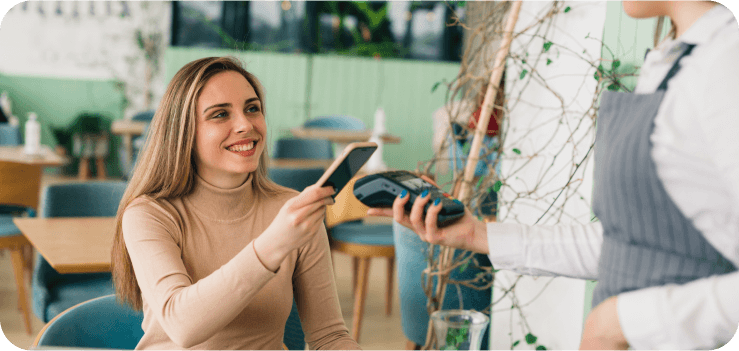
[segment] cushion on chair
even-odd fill
[[[349,223],[342,223],[331,228],[331,237],[335,240],[350,243],[366,245],[385,246],[394,246],[392,225],[382,224],[364,224],[360,222],[351,222]]]
[[[77,348],[134,349],[140,340],[144,333],[141,327],[143,319],[143,313],[132,309],[116,301],[115,295],[110,295],[88,301],[69,310],[53,321],[39,338],[38,346],[42,347],[51,346]]]
[[[98,273],[94,274],[71,274],[77,276],[77,279],[59,283],[55,286],[51,293],[50,300],[46,308],[45,313],[49,320],[60,313],[73,306],[82,302],[98,297],[115,293],[111,277],[109,273]]]
[[[301,192],[307,187],[316,183],[324,173],[324,170],[320,168],[310,169],[286,168],[268,168],[268,177],[273,181],[278,184],[295,190]]]
[[[116,215],[119,203],[128,184],[122,181],[88,181],[90,182],[62,184],[45,187],[42,193],[42,217],[95,217],[114,216]]]
[[[362,130],[366,129],[365,123],[355,117],[343,115],[335,115],[331,116],[323,116],[314,118],[303,124],[305,128],[339,129],[344,130]]]
[[[276,141],[273,152],[271,153],[273,158],[289,158],[312,159],[334,159],[333,149],[331,141],[322,139],[299,139],[281,138]]]
[[[19,235],[22,232],[18,229],[13,222],[13,216],[5,214],[0,214],[0,237]]]
[[[427,298],[423,290],[421,273],[427,266],[427,261],[429,244],[421,241],[417,234],[394,221],[393,227],[396,255],[396,264],[398,275],[402,330],[407,339],[419,345],[425,344],[429,316],[426,306]],[[463,306],[460,308],[459,294],[456,286],[449,284],[446,290],[444,302],[442,309],[473,309],[481,311],[491,303],[492,289],[478,290],[466,287],[460,285]],[[453,271],[450,276],[452,280],[465,280],[474,278],[481,270],[471,265],[462,272],[458,270]],[[475,254],[481,266],[491,265],[486,255]],[[488,349],[488,339],[489,329],[486,329],[481,345],[481,349]],[[435,257],[439,253],[439,246],[435,247]],[[437,286],[434,280],[433,289]],[[458,249],[456,255],[461,254]]]
[[[22,141],[20,130],[21,129],[17,126],[6,123],[0,123],[0,145],[21,145]]]
[[[284,333],[283,342],[289,350],[305,350],[305,337],[300,320],[295,300],[293,298],[293,305],[289,316],[286,322]]]

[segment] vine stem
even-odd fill
[[[464,203],[468,202],[470,191],[470,185],[473,181],[476,166],[479,159],[479,154],[484,135],[487,129],[494,102],[505,68],[505,60],[509,52],[513,34],[523,0],[516,0],[509,11],[500,48],[496,54],[493,68],[484,98],[483,103],[467,161],[463,180],[458,194],[454,195]],[[438,276],[436,294],[439,298],[438,309],[443,306],[448,278],[448,276]],[[455,249],[448,247],[443,247],[438,264],[441,272],[454,256]],[[425,349],[432,349],[434,342],[433,322],[430,318],[427,330],[427,335]]]

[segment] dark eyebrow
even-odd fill
[[[210,109],[222,107],[229,107],[233,106],[229,103],[221,103],[223,104],[218,104],[207,107],[203,112],[204,115],[209,109]],[[251,98],[250,98],[245,101],[245,105],[250,103],[254,101],[259,101],[259,98],[257,97],[253,97]]]

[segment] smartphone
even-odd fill
[[[336,189],[336,193],[331,197],[333,198],[337,195],[359,170],[368,160],[377,148],[377,144],[373,142],[358,142],[349,144],[342,153],[331,165],[317,182],[320,187],[332,185]]]
[[[358,179],[354,185],[354,195],[361,202],[369,207],[390,208],[398,195],[404,190],[408,191],[409,200],[405,205],[406,212],[410,212],[415,200],[419,198],[424,191],[428,191],[429,202],[425,205],[423,214],[425,218],[428,209],[435,199],[439,198],[442,208],[437,217],[437,227],[443,227],[454,222],[465,215],[465,208],[461,202],[445,192],[414,174],[407,171],[400,170],[374,174]]]

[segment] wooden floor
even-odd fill
[[[382,259],[374,259],[371,264],[365,312],[359,343],[363,349],[376,350],[398,350],[406,347],[406,340],[403,335],[401,327],[397,286],[397,274],[395,275],[393,307],[392,316],[386,317],[384,311],[384,296],[386,281],[386,261]],[[33,340],[44,324],[34,316],[32,321],[33,335],[27,335],[24,330],[20,311],[18,310],[16,290],[9,253],[4,251],[0,256],[0,328],[9,342],[21,349],[29,349]],[[353,301],[351,282],[351,258],[339,253],[334,254],[336,273],[336,283],[342,311],[347,328],[351,328]],[[45,178],[45,184],[63,182],[68,180],[55,178]],[[5,350],[5,341],[0,339],[0,349]],[[30,303],[30,285],[27,289]]]

